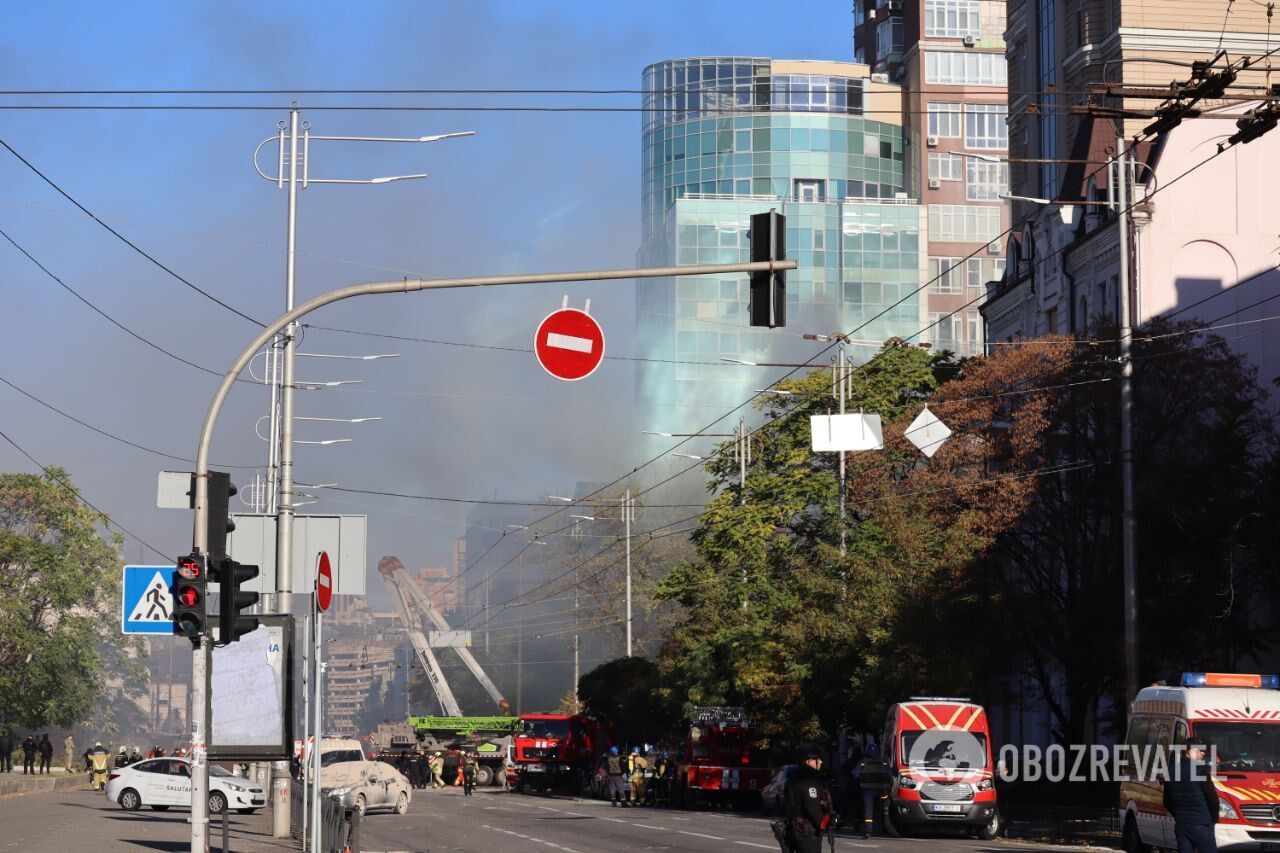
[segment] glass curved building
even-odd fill
[[[925,222],[916,192],[904,182],[904,139],[900,87],[870,80],[869,67],[852,63],[774,60],[756,57],[719,57],[670,60],[644,70],[642,244],[639,261],[646,266],[747,261],[749,215],[774,208],[786,215],[788,255],[800,264],[787,278],[787,327],[773,330],[748,327],[746,275],[641,281],[637,287],[637,356],[637,396],[649,421],[689,426],[700,414],[671,409],[737,406],[772,377],[748,368],[728,366],[723,358],[758,362],[805,360],[817,350],[801,333],[850,332],[865,344],[852,351],[862,361],[890,336],[908,337],[923,327],[921,301],[912,293],[923,280],[928,258],[921,248]]]

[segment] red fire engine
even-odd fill
[[[693,714],[683,763],[678,764],[673,789],[673,799],[678,803],[692,804],[706,802],[745,807],[753,805],[759,800],[760,792],[770,779],[770,770],[763,762],[757,761],[753,747],[754,735],[744,709],[732,707],[698,707]]]
[[[514,739],[514,758],[516,766],[516,786],[522,792],[528,788],[543,790],[559,787],[578,795],[583,791],[603,744],[602,729],[597,719],[582,715],[554,714],[523,714]]]

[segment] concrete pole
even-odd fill
[[[838,465],[838,495],[839,545],[841,557],[846,554],[846,499],[845,495],[846,481],[846,453],[840,450]],[[837,356],[833,363],[833,382],[837,389],[839,414],[845,415],[848,385],[845,346],[843,341],[839,346]]]
[[[1125,687],[1126,701],[1132,701],[1138,690],[1137,570],[1133,430],[1133,409],[1132,312],[1131,308],[1129,250],[1130,159],[1133,153],[1128,150],[1125,138],[1121,135],[1118,139],[1118,178],[1119,314],[1119,357],[1121,361],[1120,400],[1120,448],[1123,496],[1122,519],[1123,583],[1123,628]]]
[[[310,610],[304,615],[302,684],[303,702],[303,720],[302,745],[305,752],[311,732],[310,705],[311,684],[312,680],[310,669],[314,658],[311,651],[313,634],[312,629],[312,614]],[[310,754],[303,765],[303,811],[301,824],[302,828],[302,849],[304,853],[308,850],[309,837],[307,830],[311,816],[309,810],[310,801],[309,790],[313,780],[310,770]]]
[[[632,512],[630,487],[625,492],[624,503],[625,535],[626,587],[626,656],[630,658],[633,654],[633,620],[632,597],[631,546],[631,516]]]
[[[314,687],[312,702],[315,724],[313,729],[315,740],[315,745],[312,751],[312,761],[313,779],[310,794],[312,852],[317,853],[321,850],[321,813],[320,804],[321,782],[322,700],[322,676],[324,668],[321,658],[322,654],[322,613],[312,603],[308,608],[314,615],[313,679]]]
[[[209,769],[206,744],[208,740],[210,713],[210,680],[212,641],[210,637],[201,635],[194,651],[191,691],[191,729],[192,751],[191,850],[195,853],[209,853],[208,815],[209,787]],[[207,487],[207,477],[204,481]]]

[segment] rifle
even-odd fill
[[[791,847],[788,838],[788,830],[789,820],[770,820],[770,827],[781,849],[781,853],[790,853]]]

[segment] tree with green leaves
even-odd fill
[[[120,541],[117,535],[104,535],[106,518],[79,501],[66,472],[52,466],[42,474],[0,474],[0,726],[38,728],[53,725],[65,727],[108,715],[107,682],[116,679],[120,688],[137,696],[143,672],[137,661],[141,646],[119,632],[120,582]]]

